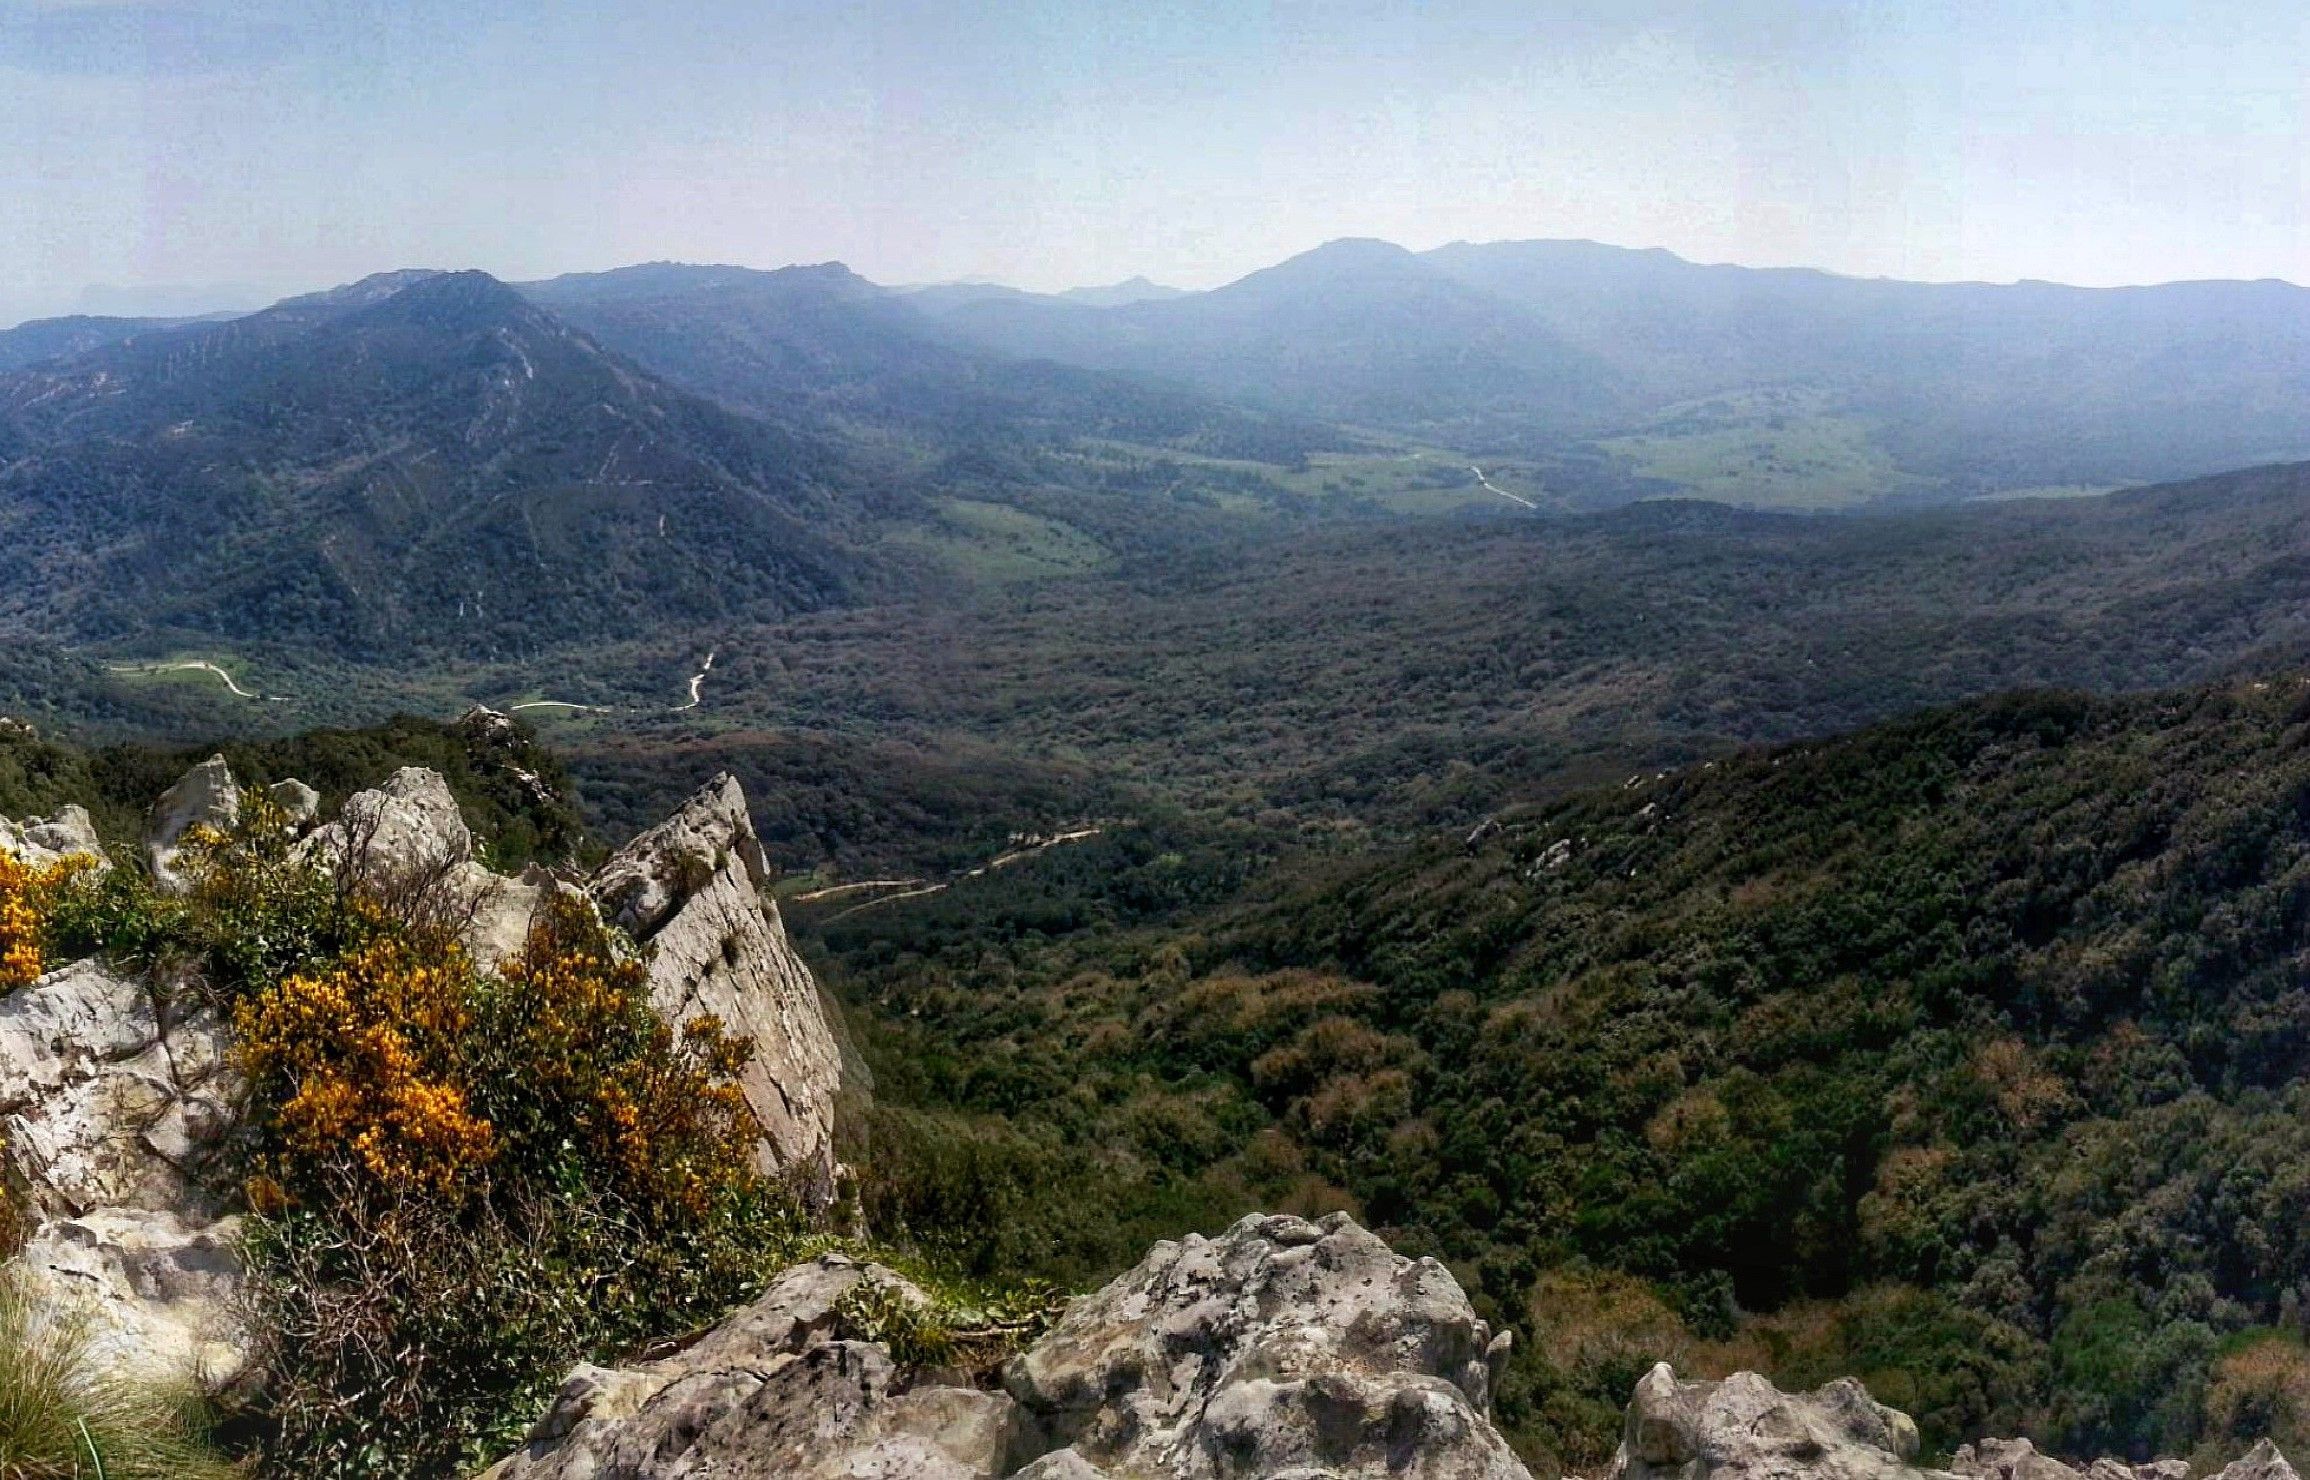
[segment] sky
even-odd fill
[[[1338,236],[1378,236],[1420,249],[1456,240],[1582,237],[1724,261],[1925,279],[2047,279],[2097,285],[2205,277],[2310,277],[2310,5],[2300,0],[1886,0],[1591,0],[1461,3],[860,0],[856,3],[425,0],[0,0],[0,323],[43,313],[237,307],[399,266],[479,267],[514,280],[661,258],[756,265],[839,260],[879,282],[993,280],[1046,290],[1142,275],[1184,287],[1212,286]]]

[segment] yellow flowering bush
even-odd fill
[[[309,1184],[318,1170],[350,1166],[385,1191],[459,1195],[471,1174],[488,1165],[497,1150],[492,1128],[471,1110],[465,1083],[473,972],[461,949],[385,932],[354,948],[324,971],[288,976],[244,1003],[238,1014],[243,1067],[253,1080],[279,1094],[272,1117],[286,1183]]]
[[[487,1026],[477,1039],[488,1060],[491,1106],[533,1157],[551,1161],[568,1144],[613,1192],[648,1217],[698,1217],[751,1177],[752,1123],[736,1079],[748,1050],[711,1018],[700,1018],[676,1035],[651,1008],[641,963],[620,955],[590,911],[572,900],[556,900],[542,912],[522,952],[506,963],[483,1008]]]
[[[49,915],[59,892],[87,872],[88,860],[72,857],[42,869],[32,866],[5,852],[0,852],[0,993],[16,990],[37,981],[46,969],[45,939]]]

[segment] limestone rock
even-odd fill
[[[376,788],[348,797],[338,820],[319,828],[299,847],[304,855],[332,872],[351,866],[376,875],[397,877],[466,863],[473,855],[473,839],[446,781],[432,770],[405,766]]]
[[[2214,1480],[2298,1480],[2296,1470],[2269,1439],[2264,1438],[2248,1453],[2222,1470]]]
[[[308,784],[292,778],[277,782],[267,788],[267,797],[285,813],[293,827],[302,828],[317,820],[321,801],[319,792]]]
[[[228,1064],[224,1021],[212,1010],[184,1011],[150,983],[86,960],[65,967],[0,1000],[0,1146],[13,1180],[28,1189],[37,1221],[16,1268],[34,1298],[57,1307],[86,1306],[100,1355],[156,1377],[228,1381],[247,1361],[232,1303],[239,1270],[231,1220],[217,1221],[202,1185],[213,1156],[236,1116],[241,1086]]]
[[[164,892],[183,893],[191,884],[176,868],[184,837],[197,828],[229,829],[238,819],[241,793],[221,753],[193,768],[158,800],[148,816],[145,834],[146,855],[155,879]]]
[[[2107,1457],[2096,1459],[2083,1470],[2038,1452],[2030,1440],[1989,1438],[1959,1448],[1951,1462],[1952,1473],[1967,1480],[2188,1480],[2191,1466],[2185,1459],[2166,1459],[2137,1464]],[[2297,1480],[2294,1469],[2266,1437],[2253,1450],[2206,1480]]]
[[[680,1354],[631,1370],[577,1369],[521,1452],[491,1472],[491,1480],[759,1480],[773,1476],[985,1480],[1013,1474],[1039,1480],[1252,1480],[1529,1480],[1484,1413],[1488,1356],[1502,1351],[1442,1266],[1399,1258],[1375,1237],[1338,1214],[1316,1225],[1294,1217],[1246,1218],[1218,1240],[1159,1244],[1138,1268],[1071,1307],[1058,1326],[1005,1371],[1005,1393],[905,1381],[882,1346],[843,1337],[834,1312],[860,1281],[880,1282],[904,1299],[923,1298],[892,1272],[831,1256],[783,1274],[762,1299]]]
[[[55,1309],[84,1311],[92,1338],[91,1356],[99,1369],[139,1375],[164,1383],[191,1380],[212,1391],[228,1385],[248,1366],[250,1342],[236,1312],[242,1266],[236,1218],[207,1222],[161,1211],[105,1209],[41,1224],[10,1268],[33,1300]]]
[[[1846,1377],[1807,1394],[1784,1394],[1757,1373],[1741,1372],[1720,1381],[1680,1382],[1669,1364],[1659,1363],[1640,1381],[1626,1416],[1622,1441],[1607,1477],[1613,1480],[1783,1480],[1796,1475],[1825,1480],[1917,1480],[1918,1434],[1909,1417],[1875,1402],[1859,1382]]]
[[[2079,1472],[2055,1458],[2039,1453],[2030,1440],[1988,1438],[1960,1448],[1952,1460],[1951,1471],[1970,1480],[2079,1480]],[[2094,1464],[2094,1480],[2138,1480],[2132,1467],[2106,1458]],[[2182,1474],[2165,1478],[2152,1474],[2140,1476],[2139,1480],[2185,1480],[2187,1464],[2181,1465]]]
[[[429,769],[405,766],[379,786],[348,798],[337,820],[318,828],[298,846],[303,856],[342,878],[349,870],[360,886],[384,892],[407,892],[421,884],[434,894],[437,905],[462,920],[461,939],[478,964],[492,967],[521,948],[546,887],[538,878],[504,879],[476,862],[473,836],[445,779]]]
[[[1008,1367],[1004,1385],[1061,1450],[1028,1473],[1046,1477],[1105,1475],[1191,1480],[1286,1475],[1413,1480],[1527,1480],[1528,1473],[1488,1421],[1489,1357],[1504,1354],[1446,1269],[1431,1260],[1406,1260],[1340,1213],[1313,1224],[1294,1217],[1248,1217],[1217,1239],[1160,1243],[1136,1269],[1071,1307],[1056,1329]]]
[[[627,930],[648,948],[651,1001],[659,1015],[677,1028],[709,1014],[755,1047],[739,1085],[762,1132],[758,1160],[764,1170],[795,1177],[809,1196],[823,1198],[831,1192],[833,1107],[841,1082],[841,1057],[810,972],[789,943],[778,909],[760,893],[769,871],[740,786],[725,773],[692,798],[671,818],[634,839],[597,874],[588,889],[607,920]]]
[[[2103,1457],[2082,1470],[2038,1451],[2028,1439],[1985,1439],[1958,1449],[1947,1473],[1917,1468],[1918,1432],[1907,1416],[1874,1401],[1858,1381],[1846,1377],[1807,1394],[1784,1394],[1759,1374],[1742,1371],[1720,1381],[1681,1382],[1664,1362],[1641,1379],[1627,1413],[1622,1441],[1606,1480],[2188,1480],[2189,1463],[2172,1459],[2136,1464]],[[2286,1460],[2268,1440],[2209,1480],[2298,1480]]]
[[[706,888],[716,876],[736,865],[757,889],[768,881],[768,867],[739,782],[724,772],[688,800],[672,817],[636,837],[600,870],[590,887],[606,918],[639,939],[649,938],[689,899]]]
[[[0,817],[0,851],[31,867],[45,869],[71,856],[84,856],[100,863],[105,859],[102,846],[87,810],[77,805],[67,805],[50,818],[29,818],[20,824]]]
[[[833,1480],[844,1476],[883,1480],[988,1480],[1006,1474],[1019,1431],[1016,1406],[1001,1394],[932,1385],[903,1389],[885,1348],[838,1336],[837,1305],[861,1281],[885,1284],[909,1300],[925,1298],[891,1271],[830,1256],[787,1272],[757,1301],[686,1351],[640,1368],[614,1371],[583,1365],[571,1374],[521,1452],[490,1472],[491,1480]]]
[[[226,1029],[218,1014],[204,1009],[165,1019],[150,984],[88,960],[68,965],[0,1001],[0,1127],[9,1160],[44,1212],[71,1215],[107,1205],[169,1210],[189,1205],[188,1183],[231,1120],[240,1085],[226,1063]]]

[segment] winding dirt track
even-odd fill
[[[264,695],[243,689],[225,668],[204,659],[144,664],[107,664],[108,671],[118,674],[152,675],[176,672],[204,672],[219,678],[233,696],[254,701],[289,702],[285,696]]]
[[[1093,824],[1064,830],[1022,846],[1010,848],[977,866],[954,874],[944,881],[933,882],[922,879],[876,879],[836,885],[792,896],[790,902],[801,903],[831,898],[850,892],[872,889],[892,890],[837,912],[824,922],[830,924],[895,901],[937,894],[964,880],[979,877],[1056,848],[1101,835],[1106,831],[1106,824]]]
[[[1471,464],[1469,470],[1475,477],[1481,487],[1488,491],[1514,502],[1529,510],[1539,508],[1534,502],[1491,483],[1480,467]]]

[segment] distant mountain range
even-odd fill
[[[835,264],[770,271],[661,263],[511,286],[477,272],[397,271],[223,320],[60,318],[0,331],[0,623],[56,640],[278,639],[357,656],[423,650],[506,657],[536,646],[842,605],[938,570],[996,580],[1243,537],[1247,514],[1286,530],[1307,519],[1580,508],[1678,492],[1759,505],[1920,503],[2017,490],[2100,488],[2310,456],[2310,291],[2280,283],[2212,283],[2133,289],[1911,284],[1692,264],[1670,255],[1567,242],[1460,244],[1420,254],[1377,241],[1339,241],[1207,293],[1134,282],[1055,295],[979,286],[884,289]]]
[[[1921,284],[1850,279],[1819,272],[1694,265],[1670,254],[1571,242],[1464,243],[1418,254],[1378,241],[1339,241],[1213,291],[1104,309],[1027,295],[928,296],[924,305],[963,338],[1007,352],[1169,379],[1280,408],[1457,439],[1471,449],[1534,449],[1568,435],[1742,430],[1743,407],[1706,403],[1747,391],[1805,391],[1803,415],[1851,421],[1931,498],[2029,486],[2142,482],[2310,454],[2310,291],[2284,283],[2191,283],[2136,289]]]

